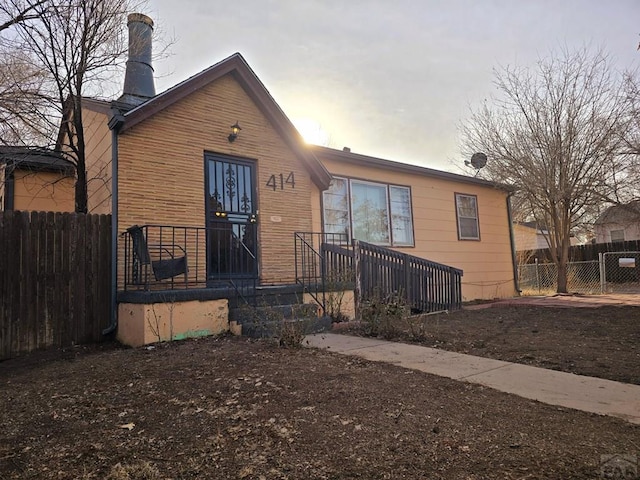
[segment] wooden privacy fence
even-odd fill
[[[600,254],[609,252],[640,251],[640,240],[629,240],[631,241],[578,245],[570,246],[569,256],[571,262],[584,261],[598,261]],[[520,263],[552,263],[553,259],[548,248],[543,249],[522,251],[518,252],[518,256],[522,259]]]
[[[100,341],[103,330],[110,322],[111,278],[111,216],[68,213],[0,211],[0,359],[10,358],[19,354],[47,347],[58,347]]]

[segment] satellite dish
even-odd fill
[[[482,168],[486,165],[487,161],[487,157],[485,153],[477,152],[472,155],[471,160],[470,162],[473,167],[478,170]]]

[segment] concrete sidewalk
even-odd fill
[[[640,386],[539,368],[441,350],[432,348],[375,339],[328,333],[322,333],[307,336],[308,346],[328,350],[336,353],[361,357],[369,360],[386,362],[403,367],[454,379],[483,385],[498,390],[545,403],[604,415],[615,416],[636,424],[640,424]]]

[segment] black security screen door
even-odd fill
[[[206,170],[207,257],[208,275],[209,281],[240,278],[257,278],[257,226],[255,182],[255,162],[208,154],[205,156]]]

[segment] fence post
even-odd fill
[[[599,266],[600,284],[601,294],[607,293],[606,292],[606,273],[605,266],[604,253],[600,252],[599,254],[598,252],[599,262]]]
[[[362,279],[361,264],[360,245],[358,240],[354,239],[352,241],[354,257],[353,255],[353,264],[355,280],[354,297],[354,305],[355,315],[356,319],[359,318],[359,314],[361,297],[361,291],[362,287],[361,283]]]
[[[457,280],[456,282],[457,277],[451,268],[447,268],[447,274],[449,278],[449,299],[445,299],[449,305],[453,305],[455,302],[455,306],[458,307],[460,302],[456,295],[457,287]]]
[[[413,293],[411,290],[411,278],[410,263],[410,259],[408,254],[403,254],[402,258],[404,270],[404,292],[403,292],[405,299],[406,303],[410,305],[412,304],[413,297]]]

